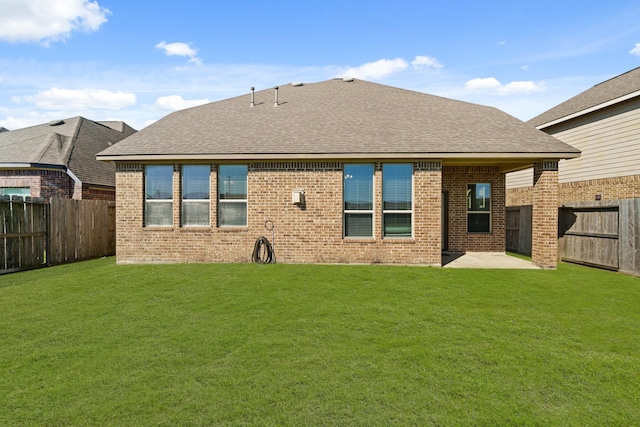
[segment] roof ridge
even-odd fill
[[[40,151],[40,155],[38,157],[38,162],[40,162],[44,157],[51,146],[57,141],[59,145],[58,150],[59,152],[61,149],[61,140],[60,137],[62,136],[55,132],[51,132],[44,135],[49,139],[49,141],[45,147]],[[36,138],[32,138],[30,139],[34,139]]]
[[[68,150],[68,155],[66,156],[65,163],[67,167],[69,167],[70,161],[74,151],[77,140],[77,138],[81,128],[88,119],[81,116],[77,116],[79,120],[74,132],[71,138]]]
[[[619,78],[625,75],[633,72],[640,69],[640,65],[639,67],[637,67],[622,73],[618,75],[612,77],[593,86],[594,87],[596,87],[604,84],[611,81]]]

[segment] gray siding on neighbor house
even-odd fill
[[[640,99],[636,98],[598,112],[544,129],[548,133],[582,151],[581,157],[567,160],[561,160],[559,164],[559,182],[564,183],[605,178],[636,175],[640,174]],[[507,188],[532,187],[532,169],[507,174]]]

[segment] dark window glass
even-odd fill
[[[411,213],[384,213],[383,220],[384,236],[391,237],[409,237],[412,235],[411,224]]]
[[[236,199],[238,200],[247,199],[247,165],[219,165],[218,182],[219,199],[222,200]]]
[[[163,199],[168,200],[173,198],[173,166],[169,165],[156,165],[152,166],[148,165],[146,168],[145,184],[146,190],[146,200],[154,200]]]
[[[475,183],[467,185],[467,232],[472,233],[491,233],[491,187],[489,183]]]
[[[384,164],[382,173],[383,221],[383,237],[412,237],[412,186],[413,164]]]
[[[210,171],[211,169],[209,165],[183,165],[182,170],[182,215],[181,220],[183,226],[206,226],[210,225]]]
[[[367,214],[345,213],[345,236],[352,237],[372,237],[373,233],[372,218],[372,214]]]
[[[413,172],[411,164],[383,164],[383,210],[412,210],[412,174]]]
[[[218,171],[218,195],[219,199],[218,210],[218,216],[219,226],[247,226],[247,179],[248,167],[245,165],[220,165]]]
[[[145,226],[173,226],[173,166],[169,165],[147,165],[145,168],[145,213],[144,218]]]
[[[373,176],[374,170],[372,164],[346,164],[344,167],[343,177],[344,219],[344,233],[345,237],[373,237]]]

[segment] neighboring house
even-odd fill
[[[270,236],[273,223],[274,247],[279,263],[380,263],[441,265],[442,251],[469,252],[505,252],[505,173],[536,165],[533,263],[544,268],[555,268],[557,261],[557,160],[579,156],[579,151],[496,109],[353,79],[337,79],[311,84],[295,83],[176,112],[98,154],[97,159],[116,162],[117,254],[118,263],[185,262],[249,262],[257,237]]]
[[[528,123],[582,151],[580,158],[561,160],[559,164],[559,205],[574,202],[601,201],[640,198],[640,68],[636,68],[593,87],[530,120]],[[507,174],[507,206],[531,205],[533,169]]]
[[[15,195],[37,197],[48,199],[52,197],[83,199],[115,200],[115,167],[111,164],[97,161],[94,156],[99,152],[128,136],[137,132],[124,122],[96,122],[80,117],[75,117],[12,131],[0,132],[0,195]]]

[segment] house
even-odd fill
[[[0,132],[0,195],[41,197],[47,199],[53,197],[81,199],[115,200],[115,168],[113,164],[96,161],[95,154],[137,131],[123,122],[96,122],[80,116],[16,130]]]
[[[578,150],[496,109],[349,78],[313,83],[294,83],[257,92],[173,113],[97,155],[98,160],[116,162],[117,258],[118,263],[192,262],[249,262],[257,237],[270,236],[279,263],[379,263],[441,265],[442,251],[473,252],[505,252],[505,173],[535,165],[537,180],[534,188],[536,215],[533,263],[544,268],[555,268],[557,260],[557,160],[579,156]]]
[[[559,162],[559,205],[576,202],[601,201],[640,198],[640,67],[596,85],[532,119],[528,123],[580,150],[582,154],[579,158],[566,159]],[[507,174],[507,206],[532,205],[533,169]]]

